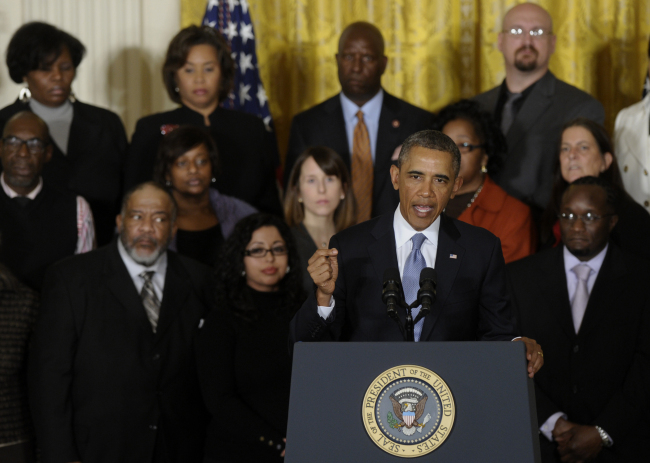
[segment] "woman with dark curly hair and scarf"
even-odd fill
[[[449,201],[444,214],[467,223],[487,229],[501,240],[503,254],[506,264],[534,253],[536,243],[532,215],[529,207],[517,199],[509,195],[492,180],[487,173],[496,173],[507,150],[505,139],[489,113],[482,111],[476,101],[462,100],[442,109],[438,115],[437,128],[451,138],[457,145],[461,153],[461,164],[459,176],[463,177],[463,183],[454,197]]]
[[[291,360],[288,349],[289,321],[304,299],[298,256],[289,227],[280,219],[267,214],[253,214],[241,220],[223,247],[216,273],[216,309],[209,314],[201,331],[198,344],[198,369],[205,403],[211,415],[206,442],[205,463],[239,462],[282,462],[287,423],[291,372]]]

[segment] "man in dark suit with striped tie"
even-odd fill
[[[48,270],[43,290],[41,311],[35,330],[29,373],[30,401],[43,462],[201,462],[202,456],[205,416],[195,367],[193,342],[210,302],[208,288],[209,268],[166,249],[175,230],[176,208],[174,200],[165,189],[154,183],[146,183],[138,186],[125,196],[121,213],[116,220],[120,235],[118,240],[98,250],[62,261]]]

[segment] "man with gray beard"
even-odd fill
[[[119,238],[109,245],[95,251],[67,259],[53,266],[47,273],[42,296],[42,307],[35,331],[29,367],[30,402],[43,463],[54,462],[170,462],[201,462],[205,419],[195,367],[193,343],[210,303],[208,287],[209,268],[166,249],[176,230],[176,205],[170,194],[159,185],[149,182],[138,186],[125,195],[121,212],[116,219]]]
[[[553,21],[548,12],[538,5],[530,3],[524,3],[511,8],[503,18],[502,29],[498,37],[498,49],[503,53],[506,76],[502,84],[474,98],[485,110],[493,114],[506,137],[508,148],[507,156],[500,171],[490,177],[509,194],[532,206],[534,211],[545,208],[550,198],[553,180],[553,170],[557,160],[560,131],[563,124],[580,116],[586,117],[603,125],[604,111],[602,104],[586,93],[556,78],[549,70],[549,61],[555,50],[556,40],[553,30]]]

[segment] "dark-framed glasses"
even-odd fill
[[[244,252],[245,256],[260,258],[265,257],[269,251],[274,257],[286,255],[288,254],[288,250],[286,245],[277,245],[269,249],[258,247],[260,248],[255,248],[248,250]]]
[[[552,34],[551,31],[547,31],[541,28],[536,28],[526,31],[519,27],[513,27],[508,30],[503,31],[511,36],[516,37],[522,37],[527,34],[534,38],[541,38]]]
[[[609,214],[599,215],[589,212],[585,214],[561,213],[558,216],[559,220],[569,223],[574,223],[579,218],[584,224],[590,224],[607,217],[613,216],[615,214]]]
[[[22,147],[24,143],[27,147],[27,149],[30,154],[38,154],[42,153],[47,145],[46,142],[38,138],[32,138],[28,140],[24,140],[18,137],[14,136],[9,136],[2,139],[4,148],[8,151],[12,153],[18,152]]]
[[[458,148],[461,153],[468,153],[476,149],[480,148],[484,148],[484,144],[475,145],[467,143],[456,144]]]

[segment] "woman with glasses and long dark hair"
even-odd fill
[[[481,110],[475,101],[461,100],[442,109],[438,115],[437,128],[451,138],[457,145],[461,153],[461,164],[459,176],[463,178],[463,183],[454,197],[449,202],[445,210],[445,214],[467,223],[487,229],[501,239],[503,255],[506,263],[517,260],[533,253],[536,245],[533,221],[530,208],[519,200],[509,195],[489,178],[488,172],[494,172],[498,169],[501,159],[507,151],[505,138],[488,113]]]
[[[215,291],[216,307],[207,317],[199,335],[198,350],[198,369],[205,403],[211,415],[206,442],[205,463],[282,462],[287,425],[291,370],[291,361],[288,348],[289,322],[304,300],[298,256],[290,229],[280,218],[267,214],[253,214],[241,220],[223,247],[216,273]]]

